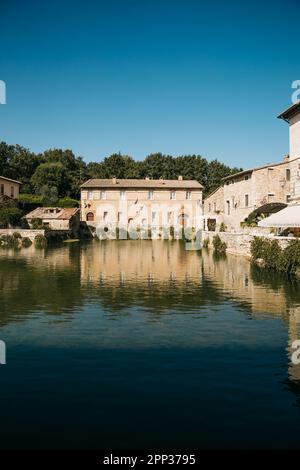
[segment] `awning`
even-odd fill
[[[300,227],[300,204],[288,206],[284,209],[283,209],[276,213],[258,222],[258,227],[273,227],[277,228],[290,227]]]

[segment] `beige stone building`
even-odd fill
[[[289,125],[289,144],[290,166],[291,188],[291,201],[300,201],[300,102],[295,104],[294,104],[278,116],[281,119],[285,120]]]
[[[202,185],[195,180],[184,180],[180,177],[176,180],[152,180],[148,178],[144,179],[92,179],[83,184],[81,188],[81,219],[91,225],[97,227],[115,226],[124,227],[150,227],[181,226],[198,228],[203,225],[202,212]]]
[[[228,229],[237,229],[240,225],[248,216],[253,210],[265,208],[266,212],[277,204],[288,204],[296,201],[300,201],[300,103],[293,105],[277,117],[289,122],[290,154],[285,157],[283,161],[279,163],[269,164],[256,168],[246,170],[227,177],[223,179],[222,186],[215,191],[205,199],[204,206],[205,224],[206,228],[213,227],[219,228],[222,222],[226,225]]]
[[[18,199],[19,197],[21,182],[1,176],[0,177],[0,197],[4,196],[8,196],[10,198],[14,199]]]
[[[78,208],[70,208],[48,207],[40,207],[27,214],[25,217],[30,227],[33,225],[33,220],[39,220],[46,227],[54,231],[70,232],[71,234],[75,234],[78,232],[80,220],[80,212]]]
[[[217,228],[223,222],[230,229],[237,228],[253,210],[263,207],[268,205],[279,203],[287,204],[290,200],[291,196],[291,174],[289,157],[285,157],[284,161],[280,163],[271,164],[256,168],[249,169],[224,178],[222,186],[204,200],[204,210],[206,226],[207,228],[209,221],[215,220]]]

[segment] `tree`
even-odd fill
[[[49,188],[52,192],[52,188],[56,188],[57,194],[61,195],[65,195],[69,189],[68,184],[68,180],[64,166],[60,163],[41,163],[36,170],[31,179],[31,182],[37,194],[43,195],[43,191],[45,194],[45,188]]]

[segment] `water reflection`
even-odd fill
[[[292,341],[300,338],[300,285],[298,281],[253,267],[244,258],[232,256],[217,259],[208,251],[196,252],[186,251],[180,242],[150,241],[111,241],[107,242],[66,245],[44,251],[31,248],[18,251],[0,250],[0,338],[7,340],[10,345],[32,345],[42,351],[46,348],[70,350],[92,349],[92,358],[102,350],[101,356],[107,351],[138,351],[139,358],[143,351],[177,350],[184,356],[187,350],[194,351],[189,359],[189,379],[200,367],[202,383],[215,387],[218,381],[214,373],[220,375],[228,367],[239,367],[239,374],[247,366],[254,380],[261,380],[264,375],[292,391],[300,408],[300,366],[290,363]],[[241,394],[246,401],[251,399],[251,390],[245,384]],[[218,383],[222,397],[229,391],[225,376],[224,390]],[[248,364],[249,354],[256,359],[255,367]],[[293,409],[289,409],[288,417],[294,424]],[[208,401],[211,393],[210,389],[203,393]],[[191,382],[195,390],[201,385]],[[203,352],[209,350],[209,359]],[[281,355],[285,347],[287,356]],[[266,395],[271,391],[266,388]],[[260,391],[263,396],[263,386]]]

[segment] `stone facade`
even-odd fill
[[[245,220],[252,211],[266,204],[273,203],[286,203],[290,200],[291,194],[291,180],[290,163],[287,157],[284,162],[252,169],[237,173],[231,176],[224,178],[222,186],[216,191],[206,198],[204,202],[204,209],[206,228],[209,219],[216,219],[217,228],[223,222],[229,230],[239,227],[241,222]]]
[[[79,209],[77,208],[40,207],[31,212],[25,216],[25,218],[30,226],[32,226],[33,220],[39,220],[46,226],[53,231],[69,232],[74,235],[77,235],[79,229],[80,219]]]
[[[280,118],[286,121],[289,125],[289,136],[290,158],[291,182],[291,201],[300,201],[300,103],[293,105],[285,111],[278,116]]]
[[[33,242],[38,234],[39,235],[45,236],[45,230],[22,229],[17,228],[18,229],[0,229],[0,236],[5,235],[13,235],[14,233],[18,233],[20,234],[22,238],[28,238]]]
[[[15,199],[19,199],[19,195],[21,183],[17,181],[7,178],[0,176],[0,197],[3,196],[7,196],[10,198]]]
[[[92,226],[99,227],[112,226],[127,227],[143,227],[184,226],[192,226],[198,228],[203,226],[202,209],[202,187],[197,181],[175,180],[124,180],[114,178],[110,180],[89,180],[81,187],[81,220]]]
[[[250,259],[251,257],[251,241],[257,236],[263,236],[265,237],[278,240],[281,248],[285,248],[289,244],[293,238],[285,237],[281,237],[275,236],[270,233],[269,229],[256,228],[252,229],[241,230],[234,232],[219,232],[218,235],[220,236],[221,240],[225,242],[227,246],[226,252],[230,254],[245,256]],[[213,237],[216,236],[216,232],[207,231],[203,231],[202,238],[203,236],[203,240],[208,239],[209,241],[209,247],[212,248]]]

